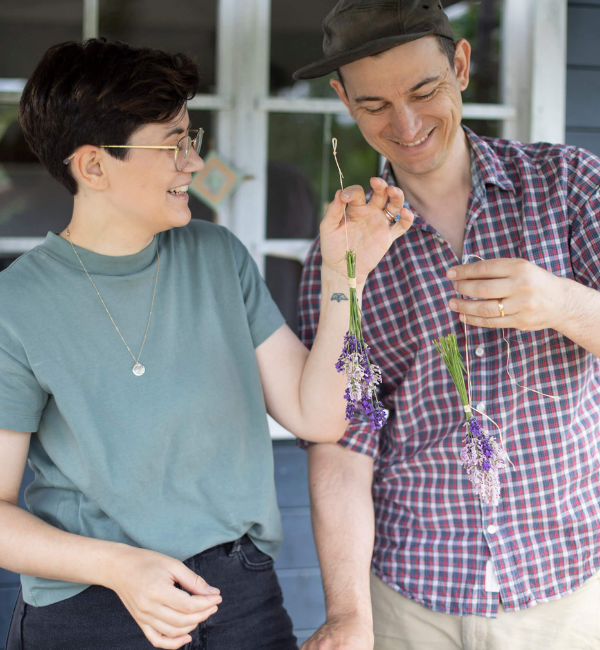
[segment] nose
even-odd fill
[[[205,164],[202,158],[196,152],[194,149],[192,149],[189,157],[182,171],[192,173],[200,171],[204,168]]]
[[[391,125],[394,135],[403,143],[412,143],[418,136],[422,127],[422,120],[418,110],[411,106],[402,103],[394,107],[393,115]]]

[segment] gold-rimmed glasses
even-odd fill
[[[145,149],[170,150],[174,150],[174,160],[176,171],[182,172],[189,159],[192,148],[199,155],[205,130],[201,128],[196,130],[194,129],[189,130],[189,134],[180,139],[176,145],[166,146],[136,145],[100,145],[100,148],[122,148]],[[64,164],[68,164],[76,154],[74,153],[63,161]],[[190,134],[196,134],[193,140]]]

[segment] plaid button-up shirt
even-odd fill
[[[464,357],[465,338],[462,324],[447,303],[456,294],[444,271],[476,255],[482,258],[524,258],[552,273],[600,291],[600,161],[588,152],[572,147],[521,143],[478,137],[466,129],[470,144],[473,186],[468,207],[462,260],[458,260],[448,243],[417,213],[412,228],[394,244],[368,278],[363,297],[363,326],[372,361],[381,367],[383,379],[379,395],[390,414],[387,426],[373,433],[364,417],[352,421],[340,445],[375,458],[373,494],[376,517],[373,571],[394,590],[431,609],[456,615],[496,616],[500,599],[508,612],[567,596],[600,568],[600,360],[562,335],[550,329],[534,332],[506,331],[511,353],[510,372],[520,384],[561,398],[558,402],[514,386],[507,375],[507,348],[501,330],[469,327],[469,342],[474,404],[501,425],[505,448],[514,466],[501,471],[501,501],[498,507],[484,506],[474,493],[459,459],[466,420],[455,388],[431,340],[455,332]],[[304,268],[299,305],[300,336],[308,347],[313,343],[319,314],[321,257],[317,238]],[[500,594],[485,590],[485,569],[490,557],[500,585]],[[389,162],[382,176],[389,184],[396,184]],[[479,419],[492,434],[498,432],[484,418]]]

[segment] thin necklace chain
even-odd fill
[[[137,358],[136,358],[127,344],[114,320],[109,311],[101,295],[86,268],[83,263],[74,246],[68,229],[66,229],[66,234],[75,254],[87,276],[97,293],[111,321],[128,351],[137,365],[139,362],[146,339],[152,314],[156,290],[160,264],[160,259],[158,249],[158,240],[156,241],[157,269],[153,294],[149,316],[141,348]]]

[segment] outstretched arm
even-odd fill
[[[412,223],[412,214],[403,208],[404,196],[398,188],[390,187],[380,178],[370,180],[375,193],[367,204],[363,189],[355,185],[337,193],[321,224],[321,248],[322,256],[321,279],[321,309],[318,329],[311,353],[307,350],[287,326],[283,326],[256,349],[256,353],[268,412],[283,426],[299,437],[313,442],[333,442],[341,437],[345,429],[345,402],[343,397],[346,383],[345,376],[336,372],[335,364],[342,350],[344,336],[348,329],[350,300],[339,300],[340,293],[349,298],[349,291],[345,255],[348,247],[357,251],[356,292],[360,304],[363,288],[368,274],[376,266],[395,240],[406,232]],[[390,225],[383,209],[389,200],[388,211],[401,217],[394,225]],[[347,229],[344,221],[344,207],[347,203]]]

